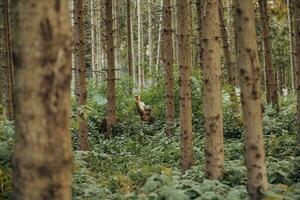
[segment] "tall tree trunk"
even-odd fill
[[[154,66],[153,61],[154,63],[153,54],[153,27],[152,12],[153,0],[148,0],[148,41],[149,63],[149,68],[152,73],[154,72],[153,68]],[[151,78],[151,82],[153,82],[152,77]]]
[[[289,36],[290,54],[290,62],[291,80],[291,85],[293,93],[295,93],[296,83],[295,70],[296,72],[295,65],[295,35],[294,26],[295,22],[294,19],[294,15],[293,11],[294,9],[294,5],[293,0],[287,0],[288,10],[288,18],[289,32]]]
[[[235,87],[234,73],[234,69],[230,51],[230,47],[228,34],[224,18],[224,9],[222,0],[218,0],[219,4],[219,13],[221,32],[221,36],[223,45],[224,57],[226,67],[227,71],[227,76],[228,82],[231,87],[234,96],[235,96],[234,85]]]
[[[16,83],[15,87],[16,97],[16,136],[13,159],[13,199],[20,200],[40,200],[44,199],[63,200],[71,200],[72,169],[72,150],[69,119],[71,103],[70,93],[71,67],[71,32],[68,13],[68,1],[59,1],[13,0],[14,26],[18,32],[13,32],[13,38],[14,62],[16,70]]]
[[[204,1],[202,0],[197,0],[196,4],[197,10],[197,14],[198,32],[198,46],[199,52],[198,50],[199,62],[199,67],[201,70],[202,72],[203,68],[203,50],[203,40],[202,36],[203,30],[202,31],[203,19],[203,15],[204,7],[203,9],[204,3]]]
[[[297,97],[297,127],[298,125],[297,134],[297,143],[300,148],[300,3],[299,1],[295,1],[294,11],[295,21],[295,42],[296,40],[295,47],[295,63],[296,75],[297,75],[296,79],[297,83],[296,87]]]
[[[86,67],[85,58],[85,45],[84,22],[84,0],[74,0],[74,28],[75,36],[74,34],[75,46],[75,56],[76,64],[75,69],[76,73],[75,77],[76,81],[75,80],[76,88],[76,96],[78,107],[79,133],[79,142],[80,150],[88,150],[88,128],[87,119],[85,119],[84,114],[85,105],[86,105],[87,94],[86,71],[87,71]]]
[[[114,0],[113,5],[113,17],[114,29],[114,33],[115,51],[115,63],[116,73],[116,77],[119,78],[121,77],[121,73],[120,56],[120,47],[121,43],[120,38],[120,12],[119,14],[120,10],[119,7],[120,1]]]
[[[261,199],[260,189],[267,189],[268,185],[265,159],[264,142],[262,119],[260,88],[260,70],[256,39],[256,31],[254,9],[253,1],[243,0],[235,0],[236,16],[236,27],[237,36],[238,58],[240,76],[241,98],[243,114],[243,119],[245,127],[246,163],[247,171],[247,189],[251,200]]]
[[[160,72],[159,71],[159,67],[161,63],[161,45],[162,35],[163,19],[163,0],[161,0],[161,7],[160,5],[161,10],[159,20],[159,29],[158,33],[157,48],[157,52],[156,69],[156,73]]]
[[[11,25],[10,27],[9,6],[9,2],[8,0],[4,0],[2,1],[4,8],[4,13],[2,14],[4,18],[4,41],[5,63],[3,69],[4,77],[4,90],[5,96],[4,94],[5,100],[5,104],[6,110],[5,108],[6,117],[9,121],[14,119],[14,108],[13,101],[14,95],[13,91],[14,85],[13,64],[12,64],[11,43],[11,36],[10,31]]]
[[[133,50],[132,41],[132,33],[131,16],[131,5],[130,0],[127,0],[127,51],[128,69],[128,74],[131,79],[133,79],[133,55],[132,48]],[[129,89],[129,93],[132,94],[133,90],[133,89],[131,86]]]
[[[92,63],[92,80],[94,84],[94,86],[97,81],[97,69],[96,64],[97,60],[97,54],[96,50],[97,46],[97,39],[96,28],[97,30],[96,21],[97,23],[96,19],[95,8],[94,9],[95,3],[95,1],[94,0],[90,0],[90,12],[91,26],[90,24],[91,30],[91,50],[92,54],[91,56],[92,60],[91,65]]]
[[[273,68],[271,53],[271,47],[269,37],[270,32],[269,29],[269,23],[267,5],[267,0],[259,0],[259,6],[260,16],[262,28],[263,36],[264,50],[265,56],[264,54],[264,59],[266,71],[266,92],[267,102],[272,104],[276,109],[279,109],[279,103],[277,87],[276,83],[275,74]]]
[[[177,9],[178,47],[178,53],[179,75],[180,99],[180,115],[181,137],[181,170],[184,174],[193,164],[193,155],[192,132],[192,116],[191,93],[191,65],[190,54],[191,52],[189,36],[190,31],[189,30],[190,19],[189,14],[189,0],[177,0]]]
[[[174,58],[173,60],[176,67],[178,64],[178,50],[177,46],[178,48],[177,33],[177,18],[176,14],[177,16],[176,7],[176,0],[171,0],[171,5],[173,9],[172,16],[172,21],[173,37],[172,35],[173,39],[173,52]]]
[[[107,127],[108,137],[111,137],[112,135],[113,130],[113,126],[116,122],[116,102],[115,81],[115,73],[114,52],[115,54],[114,47],[114,40],[113,27],[112,6],[112,1],[110,0],[106,0],[105,8],[106,12],[106,31],[107,53],[107,59],[108,63],[107,74],[108,78],[107,79],[107,104],[108,102],[107,109]]]
[[[222,100],[221,87],[221,60],[219,40],[220,36],[220,23],[218,14],[218,0],[210,0],[207,5],[203,20],[203,26],[206,27],[203,31],[203,78],[204,82],[203,85],[204,89],[203,93],[204,99],[204,110],[205,144],[205,155],[206,159],[205,172],[206,176],[211,179],[218,179],[222,177],[224,172],[224,157],[223,134]]]
[[[237,97],[235,91],[235,83],[234,68],[234,64],[233,64],[231,55],[230,50],[230,46],[228,34],[224,18],[224,9],[222,0],[218,0],[219,6],[219,15],[221,31],[221,37],[222,39],[224,56],[225,64],[227,71],[227,79],[229,86],[229,92],[230,100],[232,104],[232,109],[238,112],[237,109]]]
[[[173,133],[174,121],[175,115],[174,94],[174,87],[173,66],[173,48],[170,48],[173,44],[172,18],[172,13],[171,0],[164,0],[163,5],[163,31],[162,38],[163,60],[163,64],[165,68],[166,93],[166,97],[167,101],[166,106],[166,125],[167,123],[166,131],[166,135],[170,137]]]
[[[141,5],[141,0],[137,0],[137,8],[138,26],[138,88],[139,92],[143,90],[143,61],[143,41],[143,32],[142,19],[143,17]]]

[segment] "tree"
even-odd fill
[[[261,23],[263,35],[264,53],[265,53],[264,58],[266,74],[265,76],[266,78],[266,92],[267,102],[272,104],[276,109],[279,109],[279,103],[277,87],[276,78],[273,68],[271,52],[271,47],[269,37],[270,32],[269,29],[269,20],[267,6],[267,0],[259,0],[259,7]]]
[[[234,66],[232,60],[230,50],[230,46],[228,34],[226,27],[224,16],[224,8],[222,0],[218,0],[219,8],[219,15],[221,31],[221,35],[223,46],[224,58],[225,64],[227,71],[227,83],[228,81],[230,91],[229,92],[231,103],[234,105],[231,107],[236,108],[237,106],[236,107],[237,101],[237,99],[234,86],[235,86]]]
[[[193,164],[193,155],[192,132],[192,116],[191,93],[191,65],[190,54],[191,52],[189,34],[190,23],[189,10],[189,0],[177,0],[177,9],[178,47],[178,53],[179,75],[180,99],[180,109],[181,143],[181,170],[184,174]]]
[[[166,105],[166,123],[167,125],[166,130],[166,134],[167,136],[171,136],[173,132],[174,121],[175,115],[174,94],[173,90],[174,90],[173,66],[173,50],[172,46],[173,44],[172,17],[172,13],[171,0],[164,0],[163,5],[163,27],[162,40],[163,56],[162,54],[163,60],[163,64],[165,68],[166,93],[167,104]]]
[[[295,92],[296,79],[295,78],[295,41],[294,21],[294,15],[293,11],[294,9],[294,5],[293,0],[287,0],[288,12],[288,18],[289,32],[289,36],[290,54],[290,62],[291,68],[290,66],[291,76],[291,84],[293,92]]]
[[[260,87],[260,70],[259,59],[257,50],[256,35],[256,31],[254,11],[254,6],[252,1],[244,0],[235,0],[236,24],[238,55],[241,94],[241,99],[245,132],[247,179],[247,189],[251,199],[261,199],[260,189],[266,190],[268,186],[267,179],[265,157],[262,118]]]
[[[296,76],[297,85],[296,89],[297,95],[297,127],[298,125],[297,134],[297,143],[299,147],[300,145],[300,3],[299,1],[295,1],[294,13],[295,17],[295,38],[296,42],[295,49],[296,50],[295,55],[295,67],[297,71],[296,72]]]
[[[71,199],[72,169],[72,150],[70,130],[70,114],[71,100],[70,96],[71,64],[71,33],[68,8],[68,1],[57,1],[13,0],[14,26],[18,31],[13,31],[13,45],[16,83],[15,88],[16,96],[15,100],[16,104],[16,113],[15,117],[16,129],[16,134],[13,161],[13,199],[20,200],[18,199],[26,200],[33,199],[37,200],[48,199],[66,200]]]
[[[131,5],[130,0],[127,0],[127,51],[128,69],[128,74],[131,79],[133,79],[133,69],[134,71],[133,64],[133,55],[132,48],[133,50],[132,41],[132,33],[131,16]],[[129,88],[129,93],[132,94],[132,92],[133,88]]]
[[[107,57],[107,129],[108,137],[112,137],[112,128],[113,126],[116,122],[116,116],[115,112],[116,108],[116,102],[115,81],[115,67],[114,52],[115,54],[114,47],[114,38],[113,27],[112,6],[112,1],[110,0],[105,0],[106,26],[106,39],[107,47],[106,51]]]
[[[205,157],[206,161],[205,170],[206,176],[211,179],[218,179],[223,176],[224,168],[224,158],[223,135],[222,101],[221,88],[221,63],[219,39],[220,37],[220,23],[218,14],[218,0],[210,0],[207,4],[206,12],[203,19],[203,26],[206,27],[203,31],[203,82],[204,112],[205,142]]]
[[[88,150],[88,127],[87,120],[84,114],[87,96],[87,91],[86,74],[87,68],[86,70],[85,55],[85,45],[84,22],[84,0],[74,0],[74,28],[75,36],[74,34],[75,46],[75,58],[76,62],[75,67],[76,72],[75,74],[76,94],[76,98],[78,106],[79,134],[79,145],[81,150]]]
[[[203,55],[202,50],[203,52],[202,41],[203,41],[202,34],[203,15],[203,9],[204,1],[202,0],[197,0],[196,5],[197,11],[197,15],[198,31],[198,36],[199,40],[198,40],[199,58],[199,66],[202,71],[203,69],[202,63],[203,61]]]
[[[4,33],[3,42],[4,58],[3,56],[4,61],[3,70],[3,74],[4,91],[5,111],[6,117],[9,121],[14,119],[14,106],[13,101],[14,95],[13,91],[14,85],[14,76],[12,60],[11,47],[11,30],[9,12],[9,1],[7,0],[2,0],[1,3],[3,8],[3,12],[1,12],[1,21],[3,21],[3,31]]]
[[[137,0],[137,10],[138,28],[138,54],[138,79],[137,79],[138,84],[138,88],[139,92],[142,91],[143,91],[144,83],[144,74],[143,57],[143,26],[142,22],[143,16],[141,5],[141,0]]]
[[[148,43],[149,59],[149,69],[150,69],[154,72],[153,68],[154,64],[153,51],[154,50],[153,47],[153,28],[152,11],[152,0],[148,0]]]

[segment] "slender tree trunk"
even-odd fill
[[[157,54],[156,69],[156,73],[159,73],[159,67],[161,63],[161,46],[162,34],[163,18],[163,0],[161,0],[161,5],[160,7],[161,9],[159,21],[159,29],[158,33],[157,48]]]
[[[4,90],[5,96],[4,94],[5,100],[5,104],[6,110],[5,108],[6,117],[9,121],[14,119],[14,108],[13,101],[14,95],[13,91],[14,85],[13,64],[12,64],[11,43],[11,36],[10,31],[11,25],[10,27],[9,6],[9,2],[8,0],[4,0],[2,1],[4,8],[4,14],[3,12],[4,18],[4,40],[5,64],[3,68],[4,77]]]
[[[178,61],[178,50],[177,33],[177,18],[176,14],[177,16],[176,7],[176,0],[171,0],[172,10],[173,8],[172,17],[172,21],[173,37],[172,35],[173,39],[173,50],[174,60],[173,60],[176,67],[178,64],[177,65]]]
[[[236,105],[237,103],[237,99],[234,86],[235,86],[234,67],[234,65],[232,61],[230,50],[229,39],[224,18],[224,11],[223,4],[222,0],[218,0],[219,8],[219,15],[221,31],[221,35],[223,46],[224,57],[226,69],[227,69],[227,79],[229,86],[229,90],[230,100],[232,104],[232,106],[236,111],[237,107]]]
[[[175,115],[174,94],[174,87],[173,66],[173,48],[170,48],[173,44],[172,18],[172,13],[171,0],[164,0],[163,5],[163,31],[162,38],[163,60],[163,64],[165,68],[166,93],[166,97],[167,101],[166,106],[166,125],[167,123],[166,131],[166,135],[170,137],[173,133],[174,121]]]
[[[76,94],[78,106],[78,110],[79,128],[78,133],[79,131],[79,142],[80,150],[88,150],[88,127],[87,120],[84,116],[84,109],[86,104],[87,94],[86,71],[87,71],[86,67],[85,58],[85,46],[84,23],[84,0],[74,0],[74,30],[75,34],[74,38],[75,42],[75,56],[76,64],[75,68],[76,74],[75,76],[76,80],[75,82],[76,86]]]
[[[6,55],[5,57],[5,37],[0,37],[0,104],[1,106],[5,106],[4,97],[4,75],[3,73],[5,68]],[[0,6],[0,35],[5,35],[5,16],[4,1],[1,1]],[[1,118],[4,113],[1,112]]]
[[[148,0],[148,41],[149,61],[149,68],[153,74],[154,71],[153,68],[154,67],[153,50],[153,27],[152,12],[153,0]],[[151,82],[153,82],[152,78],[151,77]]]
[[[202,33],[203,33],[202,27],[203,23],[203,15],[204,7],[203,9],[204,3],[204,1],[202,0],[197,0],[196,4],[197,8],[197,15],[198,31],[198,35],[199,41],[198,39],[198,44],[199,54],[198,52],[199,60],[199,67],[201,70],[202,72],[203,68],[203,43],[203,37]]]
[[[279,109],[279,104],[278,93],[277,89],[275,73],[274,73],[271,54],[271,48],[269,38],[270,31],[269,30],[269,23],[267,7],[267,0],[259,0],[259,7],[261,22],[263,35],[264,51],[265,54],[264,59],[266,71],[266,92],[267,102],[272,104],[276,109]]]
[[[45,199],[62,200],[71,200],[72,169],[72,150],[70,130],[70,122],[69,118],[70,114],[71,100],[70,96],[71,64],[71,32],[68,13],[68,1],[58,1],[13,0],[14,26],[18,31],[14,32],[13,38],[14,62],[16,69],[16,83],[15,87],[16,97],[16,136],[13,159],[13,199],[20,200],[41,200]]]
[[[138,88],[139,92],[142,91],[143,91],[143,62],[142,64],[143,58],[143,48],[142,44],[143,36],[142,38],[143,32],[142,19],[143,17],[141,5],[141,0],[137,0],[137,8],[138,26]]]
[[[115,50],[115,63],[116,73],[116,77],[119,78],[121,77],[121,73],[120,56],[120,16],[119,18],[120,14],[119,4],[120,2],[116,0],[114,0],[113,5],[113,14],[114,32]]]
[[[133,79],[133,55],[132,48],[133,50],[132,41],[132,33],[131,16],[131,5],[130,0],[127,0],[127,48],[128,46],[127,51],[128,69],[128,74],[131,79]],[[129,89],[129,93],[132,94],[133,90],[133,89],[131,86]]]
[[[293,93],[295,93],[296,84],[295,71],[296,71],[295,66],[295,39],[294,22],[294,16],[293,11],[294,9],[293,0],[287,0],[288,10],[288,18],[289,32],[289,36],[290,54],[290,61],[291,79],[291,84]]]
[[[222,37],[224,56],[225,64],[227,68],[228,83],[229,83],[233,88],[235,84],[233,66],[232,60],[230,52],[229,39],[224,18],[224,11],[223,4],[222,0],[218,0],[219,4],[219,13],[221,32],[221,39]]]
[[[222,100],[221,89],[221,66],[220,47],[219,43],[220,33],[219,29],[220,23],[218,13],[218,0],[210,0],[207,5],[203,20],[203,26],[206,27],[203,31],[203,78],[204,82],[203,85],[204,89],[203,93],[204,99],[204,110],[205,144],[205,155],[206,159],[205,172],[207,177],[211,179],[219,179],[223,176],[224,170],[224,157],[223,134]]]
[[[238,58],[238,62],[240,66],[240,76],[241,98],[243,114],[243,118],[245,127],[246,163],[247,171],[247,189],[251,200],[261,199],[260,189],[267,189],[268,185],[266,167],[265,159],[264,142],[262,119],[260,88],[260,70],[256,39],[256,31],[254,9],[254,5],[252,1],[244,0],[235,0],[236,16],[236,23]]]
[[[97,43],[97,39],[96,28],[97,30],[96,22],[95,7],[94,9],[95,4],[95,2],[94,0],[90,0],[90,9],[91,29],[91,44],[92,56],[91,54],[92,62],[92,80],[94,84],[94,86],[97,81],[97,69],[96,65],[97,59],[96,61],[97,56],[96,47]]]
[[[297,127],[298,125],[297,134],[297,143],[300,148],[300,3],[299,1],[295,1],[294,11],[295,21],[295,42],[296,40],[295,47],[295,63],[296,75],[297,75],[296,79],[297,83],[296,87],[297,97]]]
[[[108,137],[112,137],[113,127],[113,126],[116,122],[116,102],[115,81],[115,73],[114,52],[115,54],[114,47],[114,39],[113,28],[112,7],[112,1],[110,0],[106,0],[105,8],[106,12],[106,28],[107,56],[107,62],[108,60],[107,66],[108,64],[107,73],[108,78],[107,81],[107,104],[108,102],[107,109],[107,127]]]
[[[180,99],[180,115],[181,137],[181,170],[184,174],[193,164],[193,154],[192,131],[192,116],[191,93],[191,71],[190,54],[191,52],[189,36],[190,31],[189,30],[190,19],[189,14],[189,0],[177,0],[177,10],[178,46],[178,53],[179,75]]]

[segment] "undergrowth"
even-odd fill
[[[105,86],[95,87],[89,85],[89,104],[79,109],[89,121],[90,151],[86,152],[78,151],[76,104],[73,100],[72,131],[74,154],[73,199],[79,200],[108,199],[183,200],[187,199],[208,200],[232,200],[247,199],[246,184],[246,170],[244,161],[243,122],[239,113],[235,112],[224,91],[223,106],[225,146],[225,173],[223,179],[219,181],[211,181],[204,178],[204,133],[201,94],[201,86],[197,79],[193,79],[193,144],[195,164],[184,176],[180,172],[180,134],[178,121],[174,127],[174,137],[166,138],[164,131],[165,127],[165,99],[163,85],[148,89],[142,94],[142,98],[145,103],[151,105],[156,119],[155,123],[151,125],[142,124],[135,110],[134,97],[127,94],[127,89],[131,83],[123,78],[117,87],[117,95],[119,100],[117,104],[118,122],[114,128],[114,138],[106,140],[102,122],[105,117]],[[300,199],[300,157],[297,153],[295,142],[295,117],[296,109],[294,97],[286,97],[281,101],[282,107],[280,113],[276,113],[271,107],[265,107],[264,120],[265,142],[270,187],[269,191],[262,191],[267,199]],[[12,178],[11,159],[14,129],[12,122],[7,122],[1,119],[0,124],[1,128],[0,135],[0,199],[9,199],[12,191]],[[178,101],[178,88],[175,88],[175,100]],[[176,103],[176,110],[178,114],[178,103]]]

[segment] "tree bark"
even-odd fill
[[[161,0],[161,5],[160,7],[161,9],[159,21],[159,29],[158,33],[157,48],[157,54],[156,69],[156,73],[159,73],[159,67],[161,63],[161,47],[162,35],[163,19],[163,0]]]
[[[41,200],[45,199],[62,200],[71,200],[72,169],[72,150],[70,130],[70,114],[71,100],[70,96],[71,64],[71,33],[68,9],[68,1],[59,1],[13,0],[14,27],[19,31],[13,32],[13,51],[14,58],[16,83],[15,88],[16,96],[15,100],[16,104],[16,134],[13,158],[13,199],[20,200]]]
[[[221,31],[221,35],[223,46],[224,58],[225,64],[227,71],[227,79],[229,86],[229,90],[230,100],[232,104],[232,108],[236,110],[237,112],[237,99],[234,86],[235,86],[234,65],[232,61],[230,50],[229,39],[224,18],[224,11],[223,4],[222,0],[218,0],[219,7],[218,9],[219,13],[220,25]]]
[[[289,36],[290,54],[290,62],[291,86],[293,93],[295,93],[296,83],[295,70],[296,72],[295,65],[295,36],[294,25],[295,23],[293,9],[294,11],[294,5],[293,0],[287,0],[288,10],[288,18],[289,32]]]
[[[139,92],[143,91],[144,84],[143,81],[143,71],[144,73],[143,67],[144,69],[143,62],[143,40],[143,30],[142,19],[143,17],[141,5],[141,0],[137,0],[137,9],[138,27],[138,88]]]
[[[4,8],[4,13],[2,14],[4,18],[4,47],[5,63],[3,68],[4,80],[4,88],[5,110],[6,119],[9,120],[13,120],[14,118],[14,103],[13,105],[14,94],[13,90],[14,86],[14,80],[13,67],[11,49],[11,30],[9,12],[9,2],[8,0],[4,0],[2,1]]]
[[[152,73],[154,72],[153,67],[154,67],[153,50],[153,27],[152,12],[153,0],[148,0],[148,41],[149,61],[149,68]],[[151,77],[151,81],[153,84],[153,81]]]
[[[114,52],[115,54],[114,47],[114,38],[113,27],[112,6],[112,1],[110,0],[106,0],[105,6],[106,14],[106,34],[107,50],[106,54],[107,54],[108,67],[107,68],[107,103],[107,129],[108,137],[112,137],[113,130],[113,126],[116,122],[116,102],[115,81],[115,73]]]
[[[256,31],[254,9],[253,1],[243,0],[235,0],[236,16],[236,23],[238,58],[238,62],[240,66],[239,72],[240,76],[241,98],[243,114],[243,118],[245,129],[246,160],[247,174],[247,188],[250,198],[254,200],[263,198],[259,191],[261,189],[266,190],[268,186],[266,167],[265,159],[264,140],[262,118],[260,87],[260,70],[256,39]]]
[[[116,72],[116,77],[119,78],[121,77],[121,73],[120,56],[120,47],[121,43],[120,38],[120,11],[119,7],[120,1],[114,0],[113,3],[113,16],[114,32],[115,54],[114,53],[115,61],[115,68],[117,69]]]
[[[132,41],[132,33],[131,16],[131,5],[130,0],[127,0],[127,51],[128,69],[128,74],[131,79],[135,79],[133,77],[133,55],[132,48],[133,50]],[[129,89],[129,93],[132,94],[133,90],[133,89],[131,86]]]
[[[261,23],[263,35],[264,53],[265,53],[264,57],[266,76],[266,92],[267,102],[272,104],[276,109],[279,109],[279,103],[277,87],[275,74],[273,68],[271,53],[271,47],[269,37],[270,32],[269,29],[269,23],[267,7],[267,0],[259,0],[259,7]]]
[[[173,93],[174,87],[173,66],[173,48],[169,48],[173,46],[173,40],[172,19],[172,13],[171,0],[164,0],[163,5],[163,31],[162,38],[163,60],[163,64],[165,68],[166,93],[166,100],[167,98],[166,107],[166,134],[168,137],[172,135],[173,134],[175,113],[174,96],[174,91]]]
[[[218,14],[218,0],[209,0],[206,5],[206,11],[203,20],[203,26],[206,27],[203,31],[203,85],[204,89],[203,93],[204,99],[204,116],[205,138],[205,160],[206,158],[205,172],[206,176],[211,179],[219,179],[223,176],[224,170],[224,157],[223,134],[222,100],[221,87],[221,60],[219,40],[220,36],[220,23]]]
[[[84,0],[74,0],[74,28],[75,36],[74,34],[75,46],[75,58],[76,62],[75,71],[76,97],[77,102],[78,106],[78,110],[79,130],[78,129],[79,135],[79,144],[80,150],[88,150],[89,146],[88,141],[88,127],[87,120],[84,115],[84,109],[86,104],[87,94],[86,71],[87,71],[86,67],[85,58],[85,45],[84,22]]]
[[[297,100],[297,142],[297,143],[300,148],[300,3],[299,1],[295,1],[294,9],[295,23],[295,48],[295,64],[296,74],[296,78],[297,86],[296,84]]]
[[[191,93],[191,63],[190,56],[191,50],[190,46],[189,29],[190,20],[189,13],[189,0],[177,0],[177,12],[178,44],[178,53],[179,75],[180,99],[180,109],[181,143],[181,170],[183,174],[189,169],[190,169],[194,162],[193,155],[192,130],[192,116]]]
[[[203,40],[202,35],[203,29],[202,31],[203,19],[203,15],[204,7],[203,9],[204,3],[204,1],[202,0],[197,0],[196,4],[197,10],[197,14],[198,32],[198,46],[199,52],[198,50],[199,62],[199,67],[202,72],[203,68],[203,46],[202,44]]]

